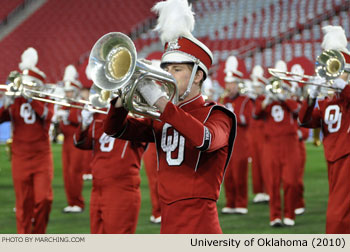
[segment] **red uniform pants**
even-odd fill
[[[231,158],[226,170],[224,178],[224,184],[226,200],[226,206],[232,208],[247,208],[248,202],[248,145],[245,138],[241,140],[236,141],[234,150]]]
[[[150,193],[152,208],[152,215],[156,218],[160,216],[161,214],[159,198],[158,191],[158,185],[157,178],[158,174],[157,169],[157,157],[155,145],[156,144],[150,143],[146,152],[144,153],[143,158],[144,165],[148,179],[149,185]]]
[[[139,176],[134,178],[129,178],[124,180],[111,178],[101,179],[93,178],[93,185],[90,203],[90,223],[91,233],[96,234],[130,234],[135,233],[141,201],[140,188],[139,190],[140,182]]]
[[[329,192],[329,196],[327,212],[326,225],[326,234],[350,234],[350,155],[346,155],[346,156],[334,162],[328,162],[328,170]]]
[[[52,189],[51,185],[53,177],[53,167],[52,154],[50,153],[35,155],[35,159],[28,159],[20,155],[13,154],[12,159],[12,168],[13,178],[16,200],[16,214],[17,232],[20,234],[42,234],[46,233],[46,229],[49,219],[53,197]]]
[[[161,214],[162,218],[160,234],[221,234],[222,232],[219,221],[217,212],[216,201],[207,199],[196,198],[192,199],[180,200],[170,204],[166,204],[161,201]]]
[[[84,151],[79,149],[75,147],[72,139],[65,139],[63,144],[62,151],[63,174],[64,180],[64,184],[67,201],[69,206],[78,206],[84,209],[84,200],[82,194],[83,184],[82,173],[83,175],[82,157],[84,157]]]
[[[284,217],[286,218],[295,219],[295,214],[294,212],[296,203],[298,179],[298,171],[300,162],[298,156],[299,152],[298,147],[298,140],[296,135],[286,135],[288,136],[266,137],[265,146],[264,157],[265,155],[268,174],[268,190],[270,197],[269,205],[270,207],[270,221],[278,218],[282,219],[281,201],[280,191],[282,183],[284,194]]]
[[[250,145],[251,152],[252,158],[252,180],[253,192],[254,194],[261,193],[267,193],[266,182],[267,178],[266,177],[267,175],[265,170],[264,169],[264,159],[263,155],[264,143],[264,138],[265,140],[263,133],[260,131],[254,131],[251,136]]]
[[[306,158],[306,150],[304,141],[299,141],[298,145],[299,149],[299,154],[300,162],[298,172],[298,180],[297,193],[296,208],[305,208],[304,193],[304,184],[303,180],[305,168]]]

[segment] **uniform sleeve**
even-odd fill
[[[252,115],[253,103],[250,99],[247,99],[247,101],[245,105],[244,106],[242,113],[244,117],[243,116],[244,120],[244,121],[242,125],[247,126],[251,125],[250,124],[251,116]],[[238,122],[238,120],[242,120],[241,116],[240,118],[237,119],[237,124]]]
[[[4,109],[6,108],[2,107],[0,109],[0,123],[2,123],[6,121],[10,121],[11,120],[10,116],[9,109]]]
[[[87,129],[83,130],[82,130],[81,126],[77,128],[76,132],[74,133],[73,138],[74,144],[77,148],[85,150],[89,150],[93,149],[92,132],[92,124],[90,124],[90,125]]]
[[[350,103],[350,86],[349,84],[345,86],[345,87],[340,94],[340,97],[346,100]]]
[[[253,109],[252,116],[253,114],[253,118],[257,119],[261,118],[265,115],[265,111],[262,107],[262,103],[264,99],[260,98],[261,99],[256,99],[255,105]]]
[[[303,101],[300,111],[299,110],[298,120],[301,127],[312,128],[317,128],[321,126],[321,113],[319,109],[320,108],[314,108],[316,103],[316,99],[310,99],[309,97]]]
[[[170,124],[182,135],[201,151],[206,151],[211,152],[228,145],[229,139],[230,134],[233,122],[231,118],[222,111],[218,110],[213,110],[206,122],[204,124],[198,120],[188,113],[179,108],[170,102],[168,102],[165,109],[160,118],[161,120]]]
[[[53,116],[53,104],[50,104],[35,100],[32,100],[30,104],[31,104],[31,106],[34,110],[39,116],[41,118],[45,121],[51,121],[51,120]]]
[[[81,109],[74,108],[70,108],[69,113],[68,120],[72,126],[73,125],[76,126],[80,124],[81,120]]]
[[[287,99],[285,102],[285,103],[287,107],[292,113],[292,114],[297,115],[298,115],[299,109],[300,111],[300,106],[298,102],[292,99]]]
[[[297,130],[300,130],[302,135],[302,140],[304,141],[308,139],[310,130],[307,128],[301,127]]]
[[[114,105],[117,100],[112,100],[110,108],[108,112],[107,117],[104,122],[104,132],[108,135],[113,137],[131,141],[150,142],[154,142],[154,137],[152,127],[152,120],[148,118],[134,118],[128,115],[128,111],[122,107],[120,108],[115,108]]]

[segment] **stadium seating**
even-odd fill
[[[152,16],[151,11],[144,11],[150,9],[156,1],[154,0],[136,0],[132,1],[114,0],[94,1],[96,0],[48,0],[44,5],[28,18],[11,33],[0,42],[0,54],[7,59],[0,62],[0,81],[5,81],[7,74],[12,70],[17,69],[21,54],[26,48],[31,46],[37,49],[39,56],[39,60],[38,67],[47,74],[49,82],[56,82],[62,79],[64,69],[66,65],[78,62],[80,56],[90,50],[94,44],[103,34],[114,31],[119,31],[129,34],[133,27],[147,18]]]
[[[206,44],[212,50],[215,57],[215,63],[223,61],[230,55],[235,55],[245,60],[249,72],[255,64],[273,65],[278,59],[289,60],[293,57],[304,55],[313,61],[320,52],[321,27],[327,24],[340,25],[344,27],[346,34],[350,35],[350,29],[348,12],[350,4],[350,0],[268,0],[264,1],[246,0],[198,0],[192,2],[196,20],[194,35]],[[77,62],[81,55],[86,54],[99,37],[110,31],[119,31],[129,34],[133,37],[139,55],[144,57],[153,52],[162,50],[157,34],[153,29],[155,16],[149,10],[157,0],[137,0],[133,1],[111,0],[98,1],[90,0],[48,0],[46,4],[39,9],[13,32],[0,42],[0,53],[6,57],[6,62],[0,62],[0,80],[4,80],[8,72],[16,68],[22,52],[26,47],[33,46],[39,51],[39,67],[47,73],[50,83],[61,79],[65,65]],[[21,1],[13,1],[5,0],[12,3]]]

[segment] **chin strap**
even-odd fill
[[[191,75],[187,88],[183,95],[179,98],[180,101],[184,100],[188,95],[190,93],[192,86],[199,64],[200,60],[199,62],[198,58],[194,64]]]

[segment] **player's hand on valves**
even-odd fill
[[[137,88],[139,92],[140,92],[142,96],[150,106],[152,106],[156,103],[158,99],[162,97],[166,97],[166,92],[163,91],[160,86],[153,82],[154,81],[147,80],[139,84]]]
[[[344,89],[347,83],[347,82],[340,78],[336,78],[338,79],[335,79],[332,86],[335,88],[342,90]]]
[[[89,106],[85,106],[81,113],[82,119],[82,124],[83,128],[86,128],[87,127],[92,123],[93,119],[94,112],[90,111],[88,107]]]

